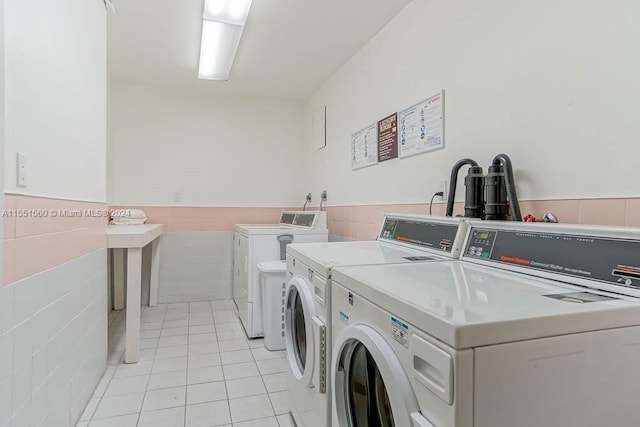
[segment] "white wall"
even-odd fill
[[[6,27],[6,138],[5,172],[6,191],[15,193],[102,202],[106,201],[106,14],[101,0],[7,0],[5,5]],[[16,152],[21,152],[27,156],[27,188],[17,188],[16,183]]]
[[[628,0],[612,2],[574,0],[560,1],[490,0],[482,1],[415,0],[313,95],[307,106],[307,125],[317,107],[327,104],[327,148],[318,152],[310,150],[310,128],[306,133],[306,161],[310,178],[309,187],[314,194],[327,188],[330,205],[425,202],[438,190],[439,179],[448,178],[452,164],[462,157],[471,157],[486,167],[497,153],[506,152],[513,160],[520,199],[614,197],[639,197],[640,189],[635,172],[640,151],[637,139],[640,134],[640,84],[640,57],[637,53],[640,29],[635,18],[640,12],[640,3]],[[405,159],[388,161],[372,167],[352,172],[350,162],[350,134],[371,123],[440,91],[445,88],[446,149]]]
[[[302,170],[303,107],[301,102],[267,98],[221,95],[118,84],[112,83],[110,87],[110,116],[109,203],[113,205],[192,206],[284,206],[302,203],[305,194],[299,174]],[[174,203],[174,192],[181,192],[182,202]]]

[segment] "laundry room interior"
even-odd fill
[[[0,427],[398,426],[415,427],[637,426],[640,373],[640,190],[636,173],[640,146],[634,142],[640,133],[640,31],[638,2],[485,0],[0,0],[0,183],[3,187],[0,306]]]

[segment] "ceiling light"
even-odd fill
[[[244,25],[246,21],[252,1],[253,0],[205,0],[203,19],[238,25]]]
[[[199,69],[198,79],[227,80],[231,69],[249,11],[252,0],[205,0]]]
[[[228,78],[235,55],[242,35],[243,27],[229,24],[204,20],[203,25],[199,70],[198,77],[201,79],[224,80]]]

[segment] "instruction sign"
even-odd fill
[[[378,151],[377,124],[373,123],[365,128],[353,134],[351,142],[352,170],[360,169],[369,166],[373,165],[378,163]]]
[[[395,113],[387,117],[378,122],[378,161],[381,162],[388,160],[393,159],[398,157],[398,134],[397,121],[398,115]]]
[[[405,157],[430,151],[444,147],[444,114],[443,103],[444,91],[441,92],[419,103],[405,109],[398,113],[399,128],[400,133],[399,138],[399,153],[400,157]]]

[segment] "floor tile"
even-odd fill
[[[227,397],[226,386],[224,381],[216,381],[218,382],[213,382],[197,384],[187,386],[187,404],[194,404],[222,400],[226,401]]]
[[[143,375],[141,376],[135,376],[119,378],[114,378],[109,384],[103,396],[112,396],[135,393],[145,393],[149,379],[149,375]]]
[[[258,376],[231,380],[226,380],[226,386],[229,399],[252,396],[267,393],[262,377]]]
[[[277,359],[272,359],[257,361],[256,363],[261,375],[266,375],[276,373],[287,372],[289,367],[289,363],[286,358],[279,358]]]
[[[154,348],[150,349],[141,349],[139,352],[139,361],[152,361],[155,359],[156,353],[157,348]]]
[[[288,373],[278,373],[276,374],[271,374],[262,376],[265,385],[268,392],[271,393],[287,390],[288,377]]]
[[[177,346],[187,345],[189,342],[188,335],[180,335],[176,336],[168,336],[159,338],[158,347]]]
[[[176,328],[162,329],[160,337],[178,336],[183,335],[188,335],[188,327],[180,327]]]
[[[141,323],[140,329],[141,331],[154,330],[158,330],[162,329],[163,323],[164,322],[149,322],[147,323]]]
[[[217,334],[218,336],[218,340],[222,342],[223,341],[225,341],[246,340],[246,335],[244,331],[222,331],[218,330]]]
[[[128,414],[139,413],[144,397],[144,393],[136,393],[134,394],[130,394],[107,397],[103,397],[99,404],[93,417],[97,419],[100,418],[105,418]]]
[[[106,390],[109,383],[113,377],[113,375],[116,371],[117,365],[106,366],[108,367],[101,379],[93,393],[93,397],[101,397],[104,395],[104,391]]]
[[[179,345],[177,346],[159,347],[156,354],[156,359],[174,358],[177,357],[187,356],[188,352],[188,349],[186,345]]]
[[[186,317],[187,316],[177,316],[180,317],[184,317],[184,319],[170,320],[166,319],[163,325],[163,329],[176,328],[180,328],[187,327],[188,325],[188,321]]]
[[[207,354],[191,356],[191,354],[188,358],[188,368],[192,369],[211,366],[217,366],[221,365],[221,359],[219,353],[213,353],[211,354]]]
[[[203,333],[201,334],[190,335],[189,338],[189,344],[213,343],[217,343],[217,337],[216,333]]]
[[[159,373],[164,372],[177,371],[187,369],[187,357],[182,357],[163,359],[156,359],[153,364],[152,373]]]
[[[229,399],[229,405],[233,423],[274,416],[275,414],[268,396],[266,395],[260,395],[256,396],[246,397],[235,399]]]
[[[222,367],[219,366],[207,367],[192,369],[187,370],[187,384],[191,385],[192,384],[205,383],[209,382],[220,381],[224,379]]]
[[[156,330],[141,330],[140,333],[140,338],[142,339],[146,339],[159,338],[161,333],[161,332],[160,328]]]
[[[220,353],[221,360],[223,365],[227,365],[232,364],[247,362],[253,362],[254,360],[251,351],[247,350],[237,350],[239,351],[223,352]]]
[[[200,334],[208,333],[212,333],[216,332],[216,329],[214,325],[211,325],[207,324],[209,325],[204,325],[190,326],[188,331],[189,335]]]
[[[288,414],[290,410],[289,397],[288,391],[280,391],[282,392],[269,393],[269,397],[273,406],[276,415]]]
[[[192,405],[187,405],[186,410],[186,427],[203,427],[218,426],[230,423],[231,419],[227,401],[219,401],[215,402],[210,402]]]
[[[87,421],[91,419],[101,399],[97,398],[92,398],[90,400],[85,408],[84,412],[81,414],[80,421]]]
[[[141,362],[129,364],[122,364],[117,366],[115,373],[113,378],[119,378],[132,376],[147,375],[151,373],[153,362],[149,361],[144,361],[146,362]]]
[[[286,414],[282,415],[278,415],[277,418],[280,427],[294,427],[293,421],[292,420],[290,414]]]
[[[222,331],[223,332],[239,332],[244,333],[244,329],[241,324],[240,322],[228,322],[230,323],[217,324],[215,327],[218,332]]]
[[[158,343],[158,338],[152,338],[148,339],[141,339],[140,342],[140,349],[143,349],[156,348]]]
[[[222,352],[235,351],[240,350],[249,349],[249,347],[246,339],[237,339],[239,340],[219,341],[220,351]]]
[[[279,427],[279,423],[275,417],[271,417],[267,418],[262,418],[254,420],[247,421],[241,422],[234,422],[232,427]]]
[[[214,324],[213,318],[207,317],[191,317],[189,320],[189,326],[196,326],[203,325]]]
[[[252,339],[248,341],[248,344],[250,348],[263,348],[264,346],[264,339],[262,338],[258,338],[256,339]]]
[[[265,360],[281,358],[285,357],[285,351],[271,351],[263,347],[264,348],[251,349],[252,353],[256,361],[261,360]]]
[[[220,351],[219,347],[217,343],[203,343],[199,344],[192,344],[188,346],[189,355],[199,355],[204,354],[217,353]]]
[[[172,387],[182,386],[186,386],[186,379],[187,373],[186,369],[178,371],[173,371],[161,373],[151,374],[147,389],[149,390],[153,390]],[[278,390],[269,390],[272,391],[280,391]]]
[[[179,407],[159,410],[141,413],[137,426],[138,427],[184,427],[185,423],[185,409],[184,405]]]
[[[102,419],[94,419],[89,423],[89,427],[136,427],[137,422],[138,418],[138,413],[134,414],[115,417],[106,418]]]
[[[186,386],[182,386],[180,387],[175,387],[156,390],[151,390],[146,393],[142,407],[143,412],[180,406],[185,406]]]
[[[242,378],[260,375],[255,362],[247,362],[236,364],[223,366],[224,374],[226,380]]]

